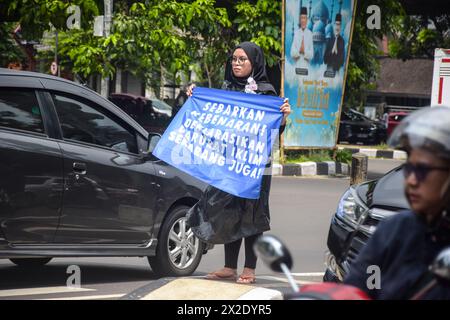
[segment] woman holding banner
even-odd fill
[[[189,211],[187,216],[188,222],[195,234],[204,241],[211,243],[225,243],[225,263],[224,268],[210,273],[206,276],[207,279],[226,280],[232,280],[238,283],[247,284],[255,282],[255,271],[257,258],[253,250],[253,245],[258,237],[265,231],[270,230],[269,196],[271,181],[271,175],[263,175],[259,199],[249,199],[237,197],[212,186],[208,186],[198,203]],[[225,71],[225,80],[221,89],[264,95],[276,95],[276,91],[268,79],[265,66],[265,59],[262,49],[257,45],[251,42],[243,42],[235,48],[232,55],[227,61]],[[237,273],[238,258],[242,240],[245,239],[245,267],[238,278]],[[279,109],[284,115],[281,123],[280,134],[284,131],[287,116],[292,112],[287,98]],[[191,85],[187,90],[187,95],[191,96],[195,86]],[[269,162],[266,167],[271,167]]]

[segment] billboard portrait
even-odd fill
[[[283,73],[284,81],[283,88],[285,97],[289,98],[292,108],[292,114],[288,119],[282,145],[286,148],[310,147],[329,148],[335,147],[340,112],[350,45],[355,0],[285,0],[284,51],[285,60]]]

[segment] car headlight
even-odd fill
[[[337,216],[355,225],[361,216],[367,209],[361,202],[358,197],[354,188],[350,187],[343,195],[340,200],[337,209],[337,213],[336,211]]]

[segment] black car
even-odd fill
[[[387,137],[387,130],[385,124],[379,121],[375,121],[352,109],[344,110],[341,113],[338,140],[339,143],[343,142],[354,143],[375,144],[379,144],[385,142]]]
[[[206,185],[182,172],[153,157],[151,151],[160,136],[146,131],[129,116],[112,103],[88,88],[60,78],[36,73],[0,69],[0,258],[8,258],[16,264],[34,266],[47,263],[53,257],[128,256],[140,256],[147,257],[154,272],[160,275],[170,275],[181,276],[191,274],[197,267],[206,248],[185,224],[185,215],[188,209],[197,202]]]
[[[173,118],[174,111],[172,107],[163,101],[156,99],[151,99],[141,96],[137,96],[126,93],[113,93],[108,99],[118,106],[149,132],[161,133],[162,134],[168,126]]]
[[[348,272],[349,266],[355,259],[360,250],[374,232],[377,226],[380,221],[401,211],[409,209],[409,205],[404,194],[404,177],[400,166],[389,172],[378,180],[374,180],[350,187],[340,199],[336,212],[333,216],[328,234],[327,245],[329,250],[326,261],[327,268],[324,277],[324,281],[341,282]]]

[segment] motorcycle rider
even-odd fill
[[[417,297],[417,292],[422,292],[419,299],[450,299],[450,284],[441,279],[433,288],[426,285],[434,278],[428,268],[438,253],[444,248],[450,246],[450,107],[430,107],[413,113],[402,121],[392,134],[388,142],[391,147],[404,149],[409,157],[403,166],[405,194],[412,210],[400,213],[381,222],[350,268],[344,283],[355,286],[364,291],[373,299],[409,299]],[[374,266],[379,268],[379,282],[377,286],[373,275]]]

